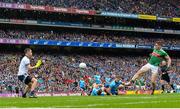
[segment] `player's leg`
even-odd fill
[[[33,78],[31,80],[32,84],[31,87],[31,91],[34,91],[37,86],[37,79]]]
[[[119,85],[117,91],[117,95],[121,95],[122,93],[121,94],[122,90],[125,90],[125,85],[121,85],[123,84]]]
[[[111,90],[111,88],[109,86],[108,88],[104,88],[104,90],[107,94],[108,95],[112,95]]]
[[[165,81],[161,79],[160,81],[161,85],[161,89],[163,90],[164,93],[165,87]]]
[[[150,64],[147,64],[145,65],[139,70],[138,71],[133,77],[131,80],[133,82],[137,79],[143,76],[144,74],[145,73],[150,70]]]
[[[24,98],[26,98],[26,94],[29,92],[30,92],[31,87],[32,83],[29,83],[29,84],[25,86],[25,89],[22,96]]]
[[[31,80],[32,84],[31,86],[31,90],[30,94],[33,96],[35,96],[35,89],[37,86],[37,79],[36,78],[32,78]]]
[[[32,83],[30,91],[32,91],[30,93],[30,97],[36,97],[35,94],[35,89],[37,86],[37,79],[33,78],[31,79],[29,76],[28,81],[31,80],[31,84]]]
[[[169,85],[172,89],[173,92],[175,92],[175,88],[174,88],[173,84],[169,83]]]
[[[153,73],[152,76],[151,80],[152,88],[152,93],[151,93],[153,96],[154,92],[156,85],[156,80],[158,75],[156,74],[158,73]]]
[[[151,95],[155,94],[154,93],[154,91],[156,86],[156,82],[158,75],[158,68],[159,70],[158,66],[150,65],[152,75],[151,78],[152,90]]]
[[[29,76],[25,77],[24,75],[19,75],[18,78],[21,82],[25,83],[26,85],[24,92],[22,93],[22,97],[25,98],[26,96],[27,91],[28,89],[28,85],[31,81],[26,78]]]
[[[139,90],[140,92],[141,86],[140,85],[136,85],[135,87],[136,89],[135,90],[135,94],[138,94]]]
[[[169,75],[168,75],[166,79],[167,83],[168,83],[169,87],[171,87],[173,92],[175,92],[175,89],[172,83],[171,83]]]
[[[151,71],[152,75],[151,78],[152,90],[151,95],[155,94],[154,93],[155,88],[156,86],[156,82],[158,75],[158,69],[160,69],[156,66],[151,65],[150,68],[151,66]]]
[[[80,87],[81,95],[83,95],[81,96],[86,95],[86,88],[84,87]]]

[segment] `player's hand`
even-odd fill
[[[35,68],[37,68],[41,66],[42,62],[41,58],[40,60],[38,60],[35,66]]]

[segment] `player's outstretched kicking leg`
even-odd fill
[[[145,65],[134,75],[129,84],[132,83],[134,83],[135,80],[140,78],[140,76],[141,78],[143,74],[151,70],[152,74],[151,79],[152,89],[152,93],[150,94],[153,94],[155,89],[156,83],[155,85],[156,78],[157,80],[158,71],[158,67],[156,66],[154,66],[148,63],[148,64]]]

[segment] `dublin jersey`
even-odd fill
[[[85,81],[84,80],[80,80],[79,83],[80,88],[85,88]]]
[[[116,94],[118,90],[119,85],[123,84],[122,83],[121,81],[116,82],[115,80],[111,82],[109,87],[111,88],[111,92],[112,94]]]
[[[101,84],[101,76],[99,75],[94,75],[95,83],[97,84]]]

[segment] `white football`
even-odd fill
[[[172,90],[171,89],[170,93],[174,93],[176,91]]]
[[[81,68],[86,68],[88,66],[84,63],[80,63],[79,66]]]

